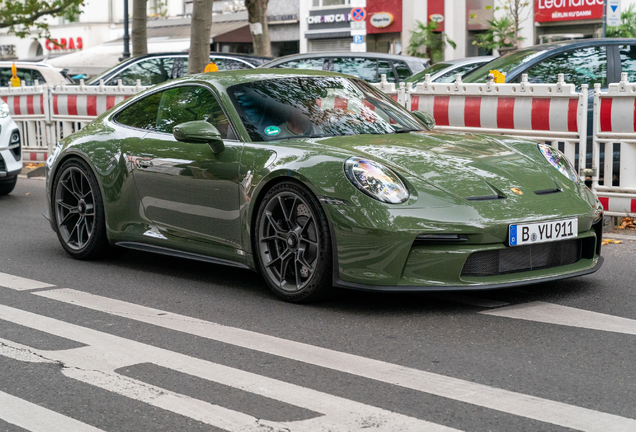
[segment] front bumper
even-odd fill
[[[19,131],[18,127],[11,117],[8,117],[0,119],[0,181],[14,177],[20,174],[23,165],[21,147],[21,141],[18,146],[12,145],[10,141],[12,133],[17,130]]]

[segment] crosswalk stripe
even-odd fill
[[[79,342],[85,345],[79,348],[52,351],[28,349],[35,354],[34,361],[41,362],[43,358],[63,365],[62,373],[68,377],[196,420],[225,430],[245,432],[280,431],[316,432],[330,430],[363,431],[371,425],[381,431],[429,432],[458,432],[455,429],[285,382],[130,340],[117,336],[6,306],[0,305],[0,319]],[[118,374],[115,370],[143,363],[149,363],[313,411],[323,415],[305,420],[278,422],[267,421],[246,414],[173,392]],[[25,348],[10,341],[0,339],[0,355],[12,356]]]
[[[32,403],[0,391],[0,419],[14,425],[33,432],[100,432],[102,430]]]
[[[537,301],[524,304],[505,307],[494,310],[480,312],[481,314],[552,324],[627,334],[636,335],[636,320],[604,314],[560,305]]]
[[[56,285],[52,285],[28,279],[3,273],[0,273],[0,286],[20,291],[27,290],[42,288],[54,287]]]
[[[636,431],[636,420],[489,386],[367,358],[236,328],[229,327],[189,317],[70,289],[57,289],[33,294],[110,314],[214,340],[343,372],[479,406],[573,429],[592,432],[623,431]]]

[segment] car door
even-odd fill
[[[150,132],[129,151],[134,161],[133,177],[146,214],[156,225],[160,231],[179,237],[211,243],[217,246],[219,251],[234,255],[237,249],[242,249],[240,240],[238,175],[242,143],[237,140],[234,131],[216,98],[209,88],[201,85],[183,85],[164,90],[157,110],[155,130]],[[173,128],[182,123],[196,120],[209,122],[220,131],[226,149],[215,155],[208,144],[179,142],[172,134]]]

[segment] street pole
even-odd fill
[[[123,39],[124,45],[123,58],[126,59],[130,57],[129,42],[130,38],[129,37],[129,19],[128,4],[128,0],[124,0],[124,34]]]
[[[607,0],[603,0],[603,6],[602,25],[602,38],[605,38],[606,36],[606,14]]]

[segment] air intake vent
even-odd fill
[[[582,248],[580,239],[571,240],[539,244],[488,251],[477,252],[470,255],[466,262],[462,271],[462,276],[483,277],[564,266],[578,262],[581,258]]]
[[[539,190],[533,192],[537,195],[546,195],[558,193],[562,192],[562,190],[557,188],[553,189]]]
[[[507,197],[500,195],[496,195],[491,195],[467,197],[465,199],[469,201],[484,201],[497,200],[504,199]]]

